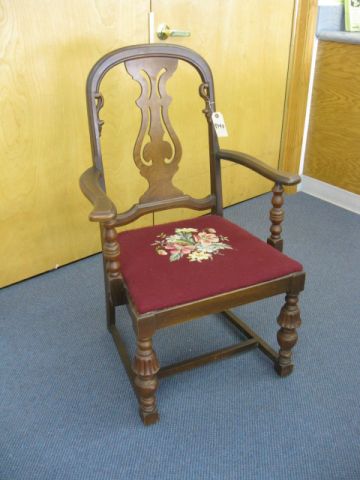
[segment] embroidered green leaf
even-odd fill
[[[181,253],[177,253],[179,252],[175,253],[174,253],[170,255],[170,260],[171,262],[180,260],[181,256],[182,257]]]

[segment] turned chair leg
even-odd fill
[[[278,332],[277,339],[280,346],[279,356],[275,364],[275,369],[278,374],[283,377],[291,374],[294,366],[292,362],[292,352],[291,350],[296,344],[298,337],[296,330],[301,325],[300,310],[298,306],[298,294],[286,294],[286,302],[282,308],[278,317],[277,321],[281,328]]]
[[[110,332],[111,328],[111,327],[115,325],[115,308],[109,298],[106,298],[106,311],[107,327]]]
[[[158,386],[158,380],[156,375],[160,368],[156,355],[152,347],[152,338],[137,338],[137,349],[132,367],[135,377],[134,382],[138,395],[140,415],[144,424],[149,425],[157,422],[159,418],[156,405],[155,393]]]
[[[104,224],[101,231],[102,233],[102,238],[104,269],[105,283],[107,326],[109,331],[115,324],[115,309],[114,304],[119,305],[115,297],[115,303],[112,293],[119,290],[118,285],[122,285],[122,280],[119,257],[120,253],[120,249],[117,237],[117,233],[114,225],[111,221]]]

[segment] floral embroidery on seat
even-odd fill
[[[221,254],[221,250],[232,249],[231,245],[227,244],[228,238],[217,234],[215,229],[211,228],[206,228],[201,231],[194,228],[176,228],[174,234],[169,236],[163,233],[159,234],[156,241],[152,245],[156,247],[156,252],[160,255],[168,255],[171,262],[180,260],[184,256],[191,262],[201,262],[204,260],[212,260],[214,255]]]

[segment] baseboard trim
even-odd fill
[[[360,195],[355,194],[346,190],[340,188],[302,174],[302,181],[299,190],[328,202],[355,213],[360,214]]]

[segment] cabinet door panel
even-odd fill
[[[155,20],[155,30],[162,22],[175,29],[191,31],[191,37],[169,37],[165,42],[180,44],[192,48],[202,54],[212,68],[214,75],[217,107],[224,115],[230,137],[220,139],[221,148],[237,149],[258,157],[273,167],[278,166],[292,26],[294,2],[287,0],[255,0],[250,2],[234,0],[225,1],[210,0],[205,3],[192,0],[153,0],[152,4]],[[197,134],[198,124],[192,123],[196,118],[186,112],[194,111],[194,94],[191,90],[192,76],[188,73],[180,71],[184,78],[177,85],[175,79],[169,89],[174,100],[170,113],[174,126],[178,126],[179,139],[185,143],[184,160],[187,153],[198,165],[181,174],[181,167],[177,178],[182,175],[182,186],[192,190],[198,185],[199,194],[203,187],[204,172],[207,167],[206,138]],[[229,205],[269,191],[271,183],[240,167],[223,162],[224,204]],[[179,212],[156,213],[156,222],[179,217]],[[176,104],[176,96],[181,97],[181,105]],[[155,41],[161,42],[156,36]]]
[[[112,0],[63,0],[59,2],[30,0],[3,0],[2,5],[2,27],[0,33],[1,56],[0,79],[2,121],[0,125],[0,150],[2,161],[1,192],[1,256],[0,287],[12,283],[97,252],[100,246],[97,226],[88,222],[87,217],[91,207],[79,190],[78,177],[91,163],[85,96],[85,83],[88,72],[100,56],[115,48],[136,43],[145,43],[148,39],[148,1]],[[105,108],[102,113],[105,117],[104,138],[105,159],[111,172],[121,179],[120,188],[113,188],[114,181],[109,182],[109,190],[125,204],[131,203],[133,196],[136,200],[144,188],[137,172],[130,170],[120,175],[118,161],[132,154],[133,145],[113,139],[108,132],[119,133],[126,127],[127,137],[137,138],[138,118],[121,115],[106,99],[114,97],[114,88],[122,80],[121,73],[104,81]],[[152,218],[143,218],[142,224],[152,223]],[[126,88],[134,88],[121,86],[123,98],[126,98]]]

